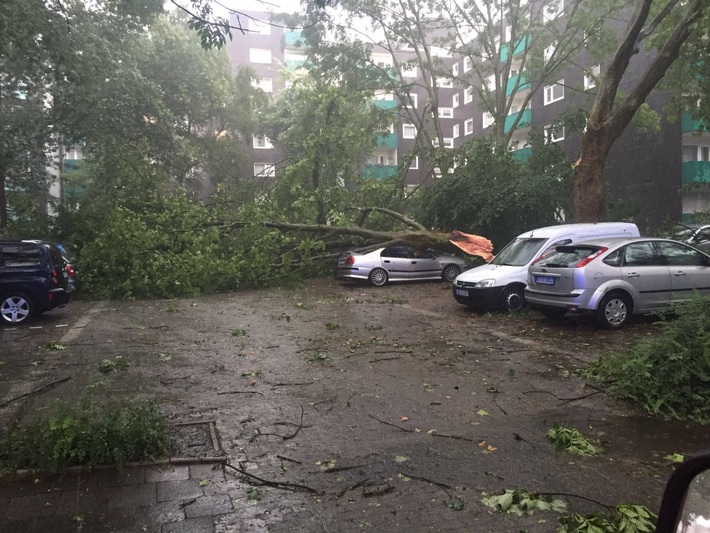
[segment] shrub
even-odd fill
[[[150,460],[167,456],[174,447],[168,436],[166,419],[153,404],[143,404],[126,407],[112,406],[100,413],[86,406],[75,408],[61,403],[47,416],[38,420],[29,426],[13,430],[0,439],[0,472],[7,472],[19,469],[38,469],[52,474],[63,473],[69,466],[80,465],[91,467],[101,464],[115,464],[121,468],[127,461]]]
[[[585,375],[605,383],[608,387],[608,392],[615,397],[634,400],[649,412],[669,418],[684,418],[704,424],[710,423],[710,322],[710,298],[696,296],[690,300],[674,307],[673,312],[661,314],[660,333],[639,342],[628,354],[612,353],[604,355],[585,370]]]

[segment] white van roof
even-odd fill
[[[640,236],[639,230],[635,224],[623,222],[602,222],[598,223],[562,224],[540,228],[520,234],[517,238],[550,238],[562,234],[581,234],[592,233],[600,236],[607,232],[612,233],[628,232],[630,236]]]

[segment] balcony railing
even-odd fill
[[[682,163],[681,168],[681,176],[682,184],[710,183],[710,161],[691,161]]]
[[[516,129],[522,128],[530,126],[532,119],[532,109],[525,109],[520,112],[512,114],[505,118],[504,132],[507,133],[511,130],[516,119],[520,114],[520,119],[516,127]]]
[[[506,96],[510,96],[514,91],[519,92],[530,89],[533,83],[527,81],[524,75],[520,74],[521,75],[514,76],[508,79],[506,85]],[[516,88],[516,83],[519,83],[517,89]]]
[[[284,33],[284,41],[286,46],[293,47],[300,47],[304,45],[304,41],[302,37],[301,33],[302,32],[298,31],[291,30]]]
[[[523,148],[512,151],[512,155],[513,159],[522,162],[526,161],[531,157],[532,153],[532,147],[527,146]]]
[[[513,57],[524,52],[527,46],[528,41],[528,37],[526,36],[519,40],[513,50]],[[501,62],[507,62],[511,47],[510,43],[506,43],[501,46]]]
[[[681,132],[684,133],[704,131],[708,131],[704,124],[702,120],[697,120],[693,119],[689,113],[683,113],[681,116]]]
[[[363,172],[363,176],[368,177],[372,177],[380,179],[388,178],[394,176],[397,172],[398,166],[374,165],[365,165]]]
[[[392,149],[398,147],[398,137],[396,133],[392,133],[388,134],[382,135],[377,136],[376,145],[379,148],[388,148]]]

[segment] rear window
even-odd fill
[[[36,246],[18,245],[7,245],[2,247],[0,254],[1,260],[5,267],[12,268],[33,267],[37,267],[41,265],[41,260],[40,251]]]
[[[601,249],[599,246],[583,245],[565,245],[563,246],[556,246],[555,251],[547,255],[536,264],[536,266],[542,266],[562,268],[571,268],[584,259]]]

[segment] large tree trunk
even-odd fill
[[[604,174],[605,162],[613,140],[605,130],[587,131],[581,139],[580,158],[575,167],[573,177],[573,222],[597,222],[603,219],[605,211],[605,181]]]
[[[6,170],[0,166],[0,235],[2,235],[6,229],[8,224],[7,204],[6,193]]]

